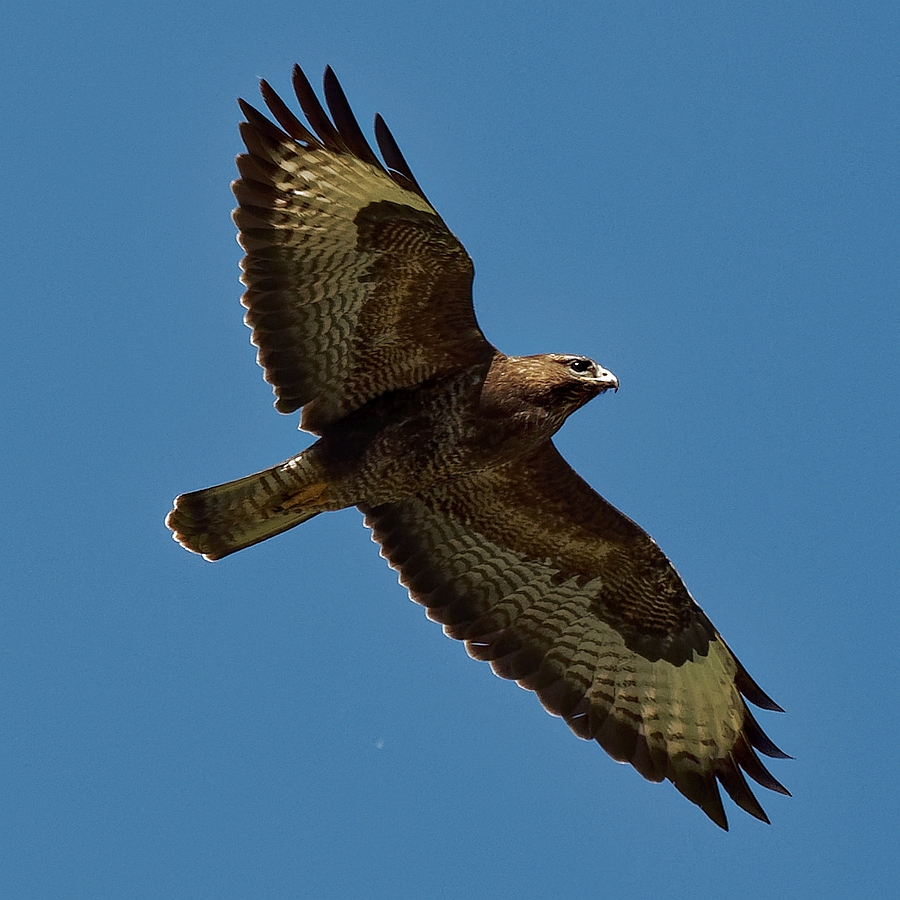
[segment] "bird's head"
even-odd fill
[[[492,402],[507,415],[529,422],[548,437],[560,427],[567,417],[599,394],[611,389],[618,390],[618,380],[613,374],[593,360],[582,356],[558,354],[541,354],[521,357],[502,357],[495,361],[487,380],[486,388]]]
[[[619,383],[615,375],[588,357],[558,354],[547,354],[537,359],[542,360],[541,367],[546,384],[547,396],[554,416],[559,416],[563,420],[596,396],[609,390],[618,391]]]
[[[551,365],[555,364],[558,368],[558,377],[562,386],[571,386],[575,391],[588,393],[591,397],[611,389],[617,392],[619,385],[618,380],[614,374],[590,358],[581,356],[556,354],[548,354],[543,356]]]

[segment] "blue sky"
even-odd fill
[[[431,5],[411,2],[87,3],[12,5],[3,57],[5,326],[1,359],[4,459],[0,703],[0,894],[18,898],[635,897],[885,897],[898,890],[897,543],[900,17],[896,3],[599,3]],[[277,415],[242,324],[231,194],[240,95],[254,103],[261,75],[286,95],[294,61],[317,81],[326,62],[334,66],[362,123],[384,114],[425,191],[476,261],[476,308],[485,334],[507,353],[585,352],[615,371],[622,385],[569,420],[557,443],[587,480],[653,534],[750,672],[788,713],[759,713],[763,726],[795,760],[771,765],[795,797],[764,796],[770,828],[729,807],[732,831],[723,834],[669,785],[650,785],[544,713],[535,699],[470,659],[408,600],[352,510],[324,517],[213,566],[177,548],[162,525],[174,495],[271,466],[306,445],[295,418]]]

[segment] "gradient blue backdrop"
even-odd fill
[[[2,216],[5,310],[1,358],[3,464],[0,894],[7,898],[670,897],[890,897],[898,888],[897,516],[899,9],[896,2],[636,3],[201,2],[88,3],[14,3],[4,14]],[[618,374],[623,388],[580,411],[558,437],[563,452],[595,487],[653,533],[752,674],[788,711],[759,718],[795,760],[771,765],[795,797],[765,796],[771,828],[730,807],[732,831],[725,835],[667,785],[650,785],[545,714],[535,699],[471,660],[408,600],[351,510],[324,518],[213,566],[172,543],[162,524],[173,495],[270,466],[305,446],[294,417],[276,415],[242,323],[230,185],[239,148],[237,94],[254,101],[259,75],[286,93],[295,60],[317,81],[325,63],[333,64],[362,122],[383,112],[425,190],[476,260],[476,308],[485,333],[506,352],[566,351],[593,355]]]

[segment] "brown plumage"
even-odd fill
[[[381,117],[374,127],[384,166],[368,145],[330,68],[325,74],[326,113],[299,67],[294,69],[294,89],[310,127],[303,125],[264,81],[261,92],[280,128],[242,100],[242,134],[248,152],[238,157],[236,221],[243,249],[246,319],[280,412],[302,411],[301,426],[321,438],[302,454],[273,468],[230,483],[180,496],[166,521],[181,545],[213,561],[279,533],[325,511],[356,505],[412,597],[477,659],[488,660],[496,673],[536,692],[546,709],[652,781],[667,779],[722,827],[728,827],[718,784],[749,814],[769,821],[744,778],[786,795],[756,755],[784,757],[754,720],[744,700],[769,710],[780,709],[752,680],[687,591],[672,565],[644,531],[593,491],[560,456],[550,439],[572,412],[618,383],[611,373],[585,357],[554,354],[508,358],[486,341],[477,324],[472,303],[473,262],[425,197]]]

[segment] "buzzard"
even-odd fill
[[[301,428],[320,437],[314,445],[280,465],[223,485],[180,495],[166,521],[178,543],[212,561],[267,539],[326,511],[356,506],[413,599],[476,659],[489,661],[495,673],[533,691],[551,714],[562,717],[578,737],[595,740],[616,760],[630,763],[649,781],[669,780],[719,826],[728,828],[718,784],[751,816],[769,822],[744,775],[766,788],[788,794],[757,756],[785,757],[760,728],[745,701],[767,710],[780,710],[745,670],[691,596],[666,556],[641,528],[598,495],[565,461],[550,440],[568,416],[596,396],[619,386],[614,374],[590,359],[572,354],[508,357],[487,342],[473,314],[471,258],[429,202],[380,115],[373,125],[383,163],[370,148],[330,67],[323,77],[327,114],[300,68],[295,66],[292,85],[308,124],[303,124],[264,80],[261,93],[277,125],[243,100],[241,133],[248,152],[237,157],[240,178],[234,182],[247,324],[280,413],[302,410]]]

